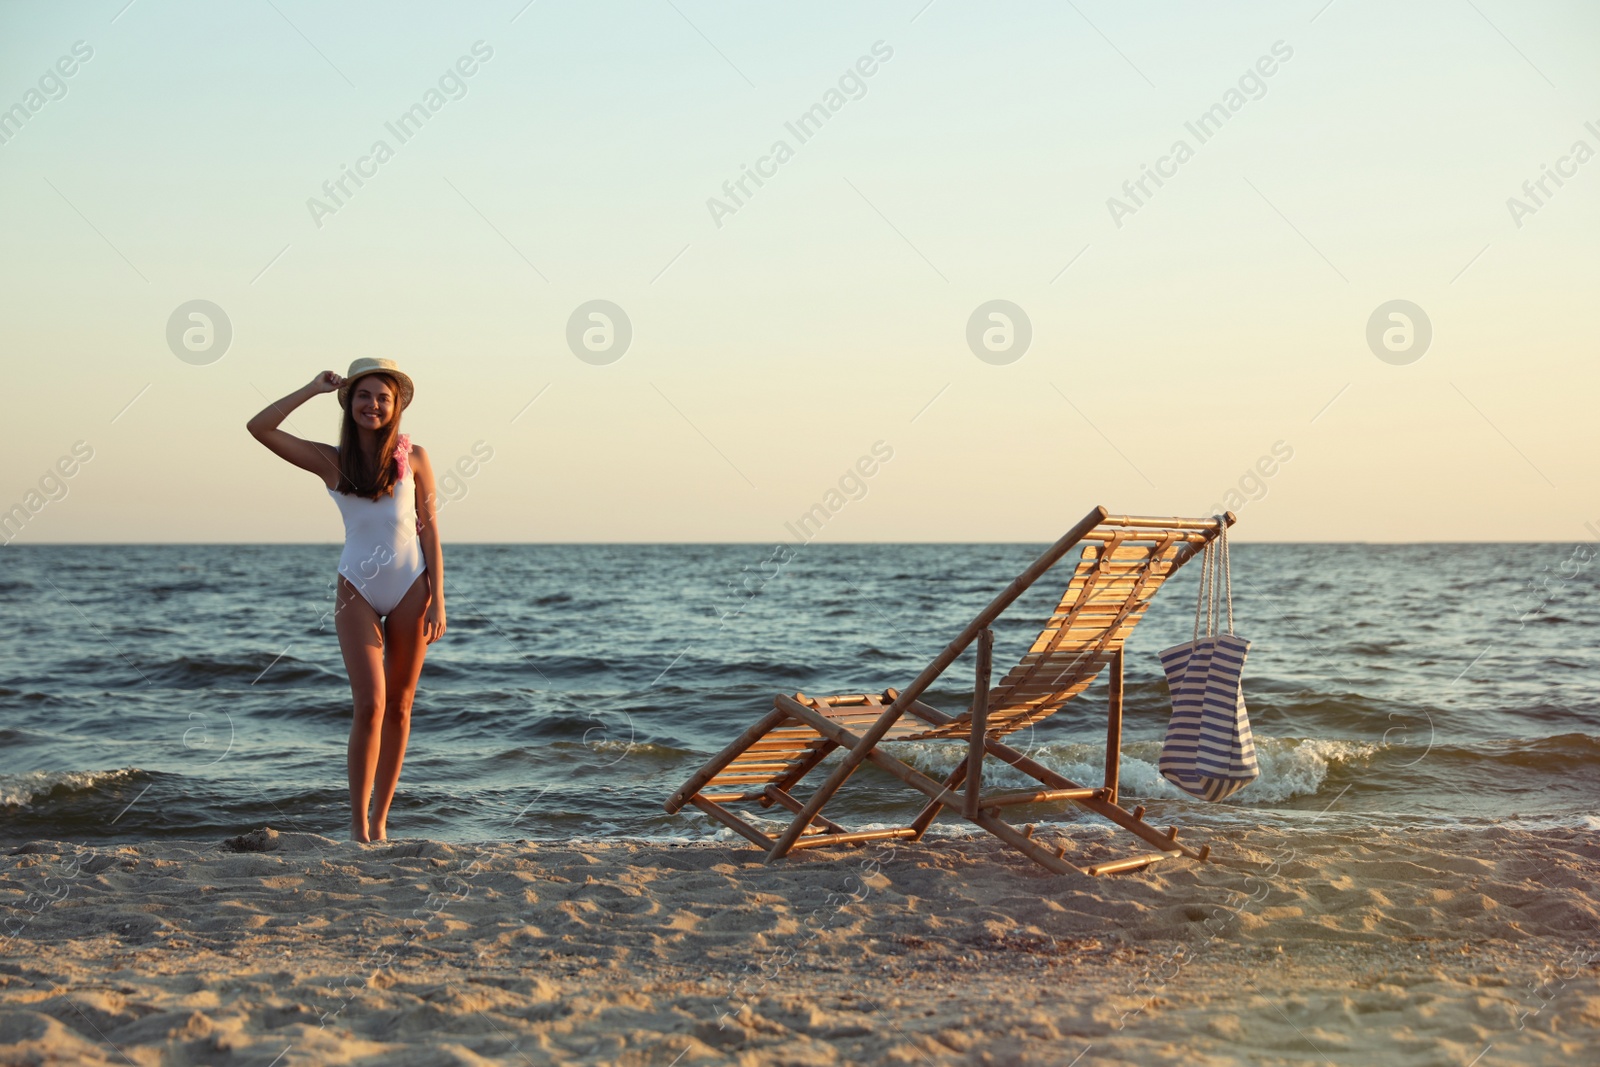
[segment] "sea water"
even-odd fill
[[[775,557],[768,545],[521,545],[446,545],[447,636],[428,649],[390,834],[456,841],[589,838],[705,839],[725,832],[694,812],[666,815],[661,802],[707,758],[770,709],[775,693],[877,692],[906,685],[1044,546],[1019,544],[810,545]],[[1234,629],[1252,642],[1243,683],[1262,768],[1259,780],[1220,805],[1184,797],[1154,769],[1170,703],[1155,654],[1192,636],[1199,566],[1188,567],[1165,585],[1128,645],[1121,795],[1163,821],[1540,822],[1593,826],[1600,801],[1600,615],[1593,544],[1247,544],[1233,549]],[[0,575],[0,844],[45,837],[89,843],[226,836],[264,825],[344,837],[348,826],[345,750],[352,708],[332,618],[337,545],[6,546]],[[1077,782],[1099,785],[1104,759],[1106,682],[1102,679],[1059,713],[1009,741]],[[853,826],[908,819],[923,799],[872,766],[854,775],[830,813]],[[1065,563],[1016,603],[996,626],[995,677],[1026,649],[1063,590]],[[925,695],[953,714],[969,705],[973,666],[970,650]],[[949,770],[966,750],[960,744],[902,743],[900,756],[932,774]],[[1017,812],[1020,819],[1069,821],[1078,817],[1060,805]]]

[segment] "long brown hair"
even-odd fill
[[[395,378],[379,371],[360,377],[381,379],[388,384],[395,398],[393,418],[377,431],[378,443],[375,463],[362,451],[360,435],[351,410],[354,399],[354,386],[349,390],[341,426],[339,452],[340,477],[337,491],[376,500],[391,494],[399,475],[398,465],[394,457],[401,419],[400,392]]]

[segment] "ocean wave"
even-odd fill
[[[516,765],[547,760],[552,753],[572,753],[581,748],[595,753],[620,754],[632,757],[666,761],[680,760],[693,755],[686,749],[650,742],[617,737],[609,738],[599,735],[583,739],[557,740],[538,748],[522,746],[497,751],[487,758],[492,764],[506,763]]]
[[[182,655],[143,670],[143,675],[150,684],[175,688],[194,688],[220,682],[242,681],[248,684],[260,682],[278,687],[288,684],[335,677],[330,672],[316,664],[296,659],[288,655],[262,651],[238,656]]]
[[[145,594],[157,601],[164,601],[175,595],[212,592],[210,583],[202,580],[190,581],[191,582],[159,584],[147,586],[143,590]]]
[[[139,768],[130,767],[106,771],[37,771],[0,775],[0,808],[19,808],[32,805],[37,801],[62,797],[74,793],[92,792],[108,785],[124,783],[143,773]]]
[[[683,756],[683,750],[647,742],[616,739],[597,739],[584,742],[584,746],[598,753],[620,753],[632,756],[656,759],[671,759]]]
[[[1497,739],[1462,745],[1439,745],[1430,747],[1426,753],[1428,758],[1471,765],[1504,764],[1522,771],[1533,771],[1555,776],[1568,771],[1591,771],[1600,759],[1600,737],[1576,732],[1544,737]]]
[[[1271,804],[1319,793],[1332,772],[1344,765],[1364,764],[1386,747],[1380,743],[1329,739],[1255,737],[1260,777],[1226,802],[1245,804]],[[1123,745],[1119,776],[1119,792],[1131,799],[1185,799],[1189,797],[1159,774],[1160,741],[1140,741]],[[1105,746],[1101,744],[1060,741],[1029,747],[1013,746],[1067,778],[1088,785],[1098,785],[1104,778]],[[966,757],[965,745],[930,742],[894,742],[898,755],[929,775],[944,778]],[[998,786],[1035,787],[1035,779],[992,761],[985,764],[985,779]]]
[[[1262,777],[1237,795],[1243,803],[1266,803],[1319,794],[1331,774],[1351,765],[1364,765],[1388,747],[1382,743],[1333,739],[1290,739],[1258,738],[1255,743]]]
[[[58,694],[42,692],[34,690],[23,690],[0,686],[0,698],[12,703],[45,706],[67,706],[72,702]]]

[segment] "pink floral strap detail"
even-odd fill
[[[410,438],[408,434],[400,434],[397,439],[395,458],[398,470],[397,477],[397,483],[405,478],[410,469],[409,461],[410,443]],[[423,528],[422,518],[418,514],[415,523],[418,535],[422,534]]]
[[[397,481],[404,479],[410,469],[409,465],[410,439],[408,434],[399,434],[394,457],[397,464]]]

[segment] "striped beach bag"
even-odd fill
[[[1204,546],[1202,561],[1202,579],[1197,599],[1194,640],[1162,651],[1159,656],[1168,684],[1173,707],[1158,764],[1161,775],[1189,794],[1211,801],[1223,800],[1258,778],[1259,770],[1241,684],[1242,668],[1251,643],[1234,634],[1227,529],[1225,523],[1218,538]],[[1219,633],[1219,584],[1224,585],[1228,633]],[[1205,636],[1200,636],[1202,615],[1205,620]]]

